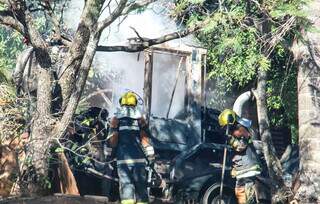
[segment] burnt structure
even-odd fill
[[[218,126],[217,118],[220,112],[216,110],[206,108],[206,97],[205,93],[206,87],[206,49],[184,46],[174,47],[163,44],[158,46],[154,46],[141,53],[136,57],[131,53],[127,53],[121,57],[127,57],[127,62],[123,61],[116,64],[114,55],[113,61],[116,70],[121,70],[123,66],[125,71],[117,75],[123,78],[124,86],[133,85],[133,89],[144,100],[140,105],[147,117],[150,132],[149,132],[156,154],[156,163],[155,167],[168,184],[165,189],[150,185],[150,196],[155,198],[176,203],[185,201],[196,202],[215,202],[219,195],[217,190],[220,185],[222,157],[224,145],[224,134]],[[226,203],[233,203],[234,199],[233,190],[234,180],[229,176],[225,177],[224,199]],[[122,81],[117,79],[112,88],[114,92],[112,101],[114,106],[118,106],[117,96],[123,93],[116,93],[121,85]],[[117,200],[116,193],[106,193],[110,200]],[[226,175],[230,175],[231,160],[227,159],[227,169]],[[126,72],[130,72],[129,76],[125,77]],[[111,189],[118,189],[114,185]],[[126,64],[129,60],[131,64]]]
[[[177,48],[162,45],[149,48],[144,53],[145,66],[143,94],[144,104],[144,110],[150,125],[151,134],[158,148],[164,150],[168,149],[180,151],[185,150],[204,140],[204,125],[202,122],[203,112],[205,105],[205,91],[206,79],[205,81],[206,69],[205,65],[206,57],[206,49],[190,47],[186,46]],[[168,60],[174,66],[162,66],[162,64],[166,65]],[[169,77],[167,73],[171,73]],[[163,86],[164,83],[168,86]]]

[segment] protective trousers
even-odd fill
[[[249,177],[251,178],[246,178],[237,180],[235,190],[235,194],[237,199],[237,203],[240,204],[249,204],[254,203],[255,197],[255,178],[253,177]]]
[[[129,165],[125,164],[120,164],[122,165],[118,165],[117,171],[118,171],[120,190],[120,194],[121,204],[146,204],[148,203],[147,182],[147,175],[146,171],[145,166],[144,164]]]

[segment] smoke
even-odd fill
[[[152,114],[159,117],[166,117],[167,113],[169,109],[171,97],[173,94],[172,104],[170,108],[169,118],[173,118],[183,111],[185,106],[184,99],[186,92],[186,83],[185,85],[186,77],[186,68],[185,64],[186,60],[180,56],[174,56],[166,54],[160,54],[156,53],[158,54],[154,54],[153,79],[152,105],[151,110]]]
[[[99,72],[112,80],[105,84],[101,84],[99,88],[104,89],[108,88],[114,90],[111,97],[112,105],[108,107],[111,114],[118,105],[119,98],[124,91],[128,90],[132,90],[142,97],[143,96],[144,76],[144,56],[143,52],[139,53],[112,52],[97,52],[95,58],[93,65],[95,72]],[[99,45],[122,45],[126,44],[128,38],[137,37],[135,33],[130,27],[135,28],[142,37],[151,38],[155,38],[165,34],[173,32],[179,29],[175,22],[168,17],[168,7],[170,7],[170,2],[162,0],[154,3],[138,13],[129,15],[124,19],[117,20],[108,28],[103,32]],[[164,117],[168,111],[171,96],[176,79],[176,75],[180,57],[166,54],[154,54],[154,60],[152,106],[151,110],[154,115]],[[173,117],[181,111],[184,105],[185,83],[185,64],[181,68],[169,117]],[[79,22],[84,2],[77,0],[71,0],[69,7],[66,11],[64,17],[66,27],[71,28],[75,30]],[[191,36],[184,38],[171,41],[165,45],[177,47],[187,44],[188,45],[197,44],[193,37]],[[108,9],[105,9],[100,19],[105,18],[108,14]],[[94,105],[107,107],[105,104],[94,104]]]

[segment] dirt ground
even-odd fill
[[[80,196],[66,195],[60,194],[56,194],[52,196],[41,197],[37,198],[13,198],[4,200],[0,200],[0,204],[52,204],[118,204],[118,202],[109,202],[107,197],[99,196],[83,196],[85,197]],[[159,200],[153,200],[152,204],[157,204],[168,203]]]

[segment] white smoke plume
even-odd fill
[[[173,32],[180,29],[173,20],[168,17],[168,13],[167,6],[170,6],[168,1],[159,1],[149,6],[145,10],[135,14],[130,14],[127,18],[120,22],[118,21],[114,22],[110,28],[104,31],[99,44],[102,45],[121,45],[126,44],[128,38],[137,37],[133,30],[129,27],[135,28],[139,32],[140,36],[148,38],[155,38],[165,34]],[[123,92],[128,89],[135,91],[138,95],[143,96],[144,73],[144,57],[143,52],[139,53],[112,52],[97,52],[95,58],[93,66],[95,70],[107,75],[113,79],[111,84],[103,84],[101,89],[108,88],[113,89],[112,104],[112,113],[118,105],[118,99]],[[181,57],[164,54],[154,54],[153,92],[152,113],[158,116],[164,117],[167,112],[172,91],[176,76],[177,68]],[[169,117],[173,117],[183,108],[184,104],[183,98],[185,93],[184,78],[185,66],[182,66],[177,85],[177,87]],[[81,12],[85,1],[71,0],[69,7],[64,16],[66,26],[75,30],[80,18]],[[197,42],[190,36],[185,38],[172,41],[166,44],[177,47],[184,44],[191,45]],[[108,8],[103,12],[101,19],[106,17]],[[105,106],[102,104],[94,104],[100,106]]]

